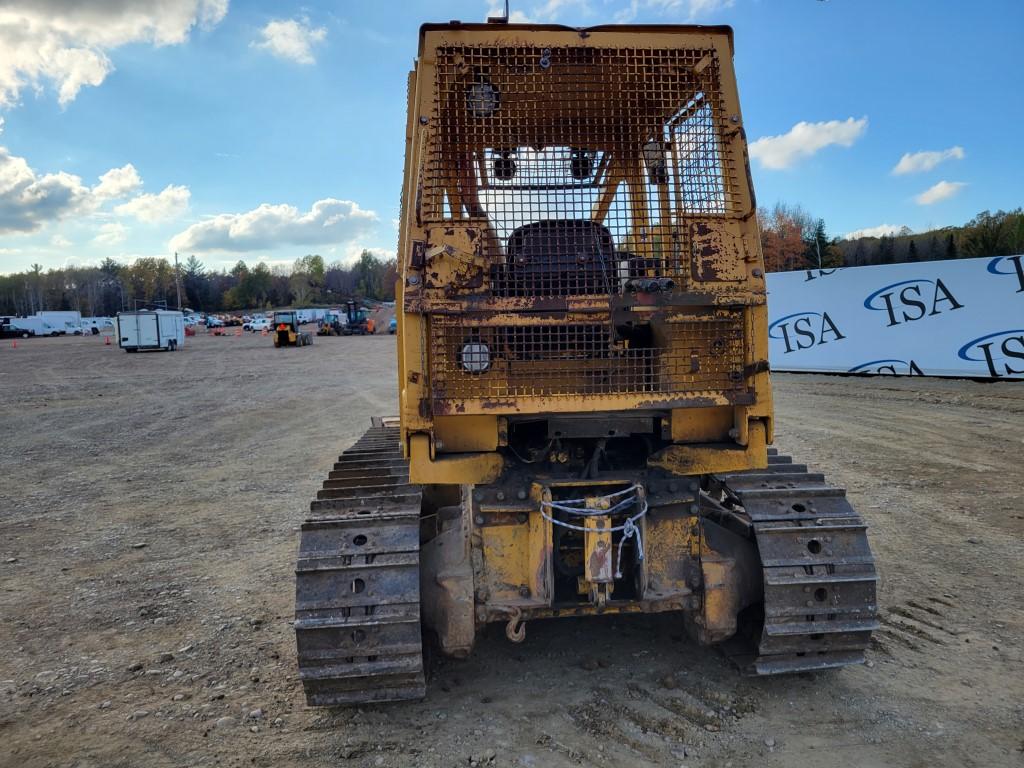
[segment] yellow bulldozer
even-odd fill
[[[399,417],[381,420],[338,458],[302,527],[297,569],[295,624],[300,675],[311,706],[424,697],[423,626],[447,655],[466,657],[483,625],[501,622],[510,642],[527,642],[527,622],[602,614],[671,612],[698,645],[718,644],[743,672],[761,676],[859,664],[877,622],[876,575],[864,525],[839,487],[773,448],[773,406],[769,371],[765,277],[729,28],[681,26],[560,26],[450,23],[422,26],[415,69],[410,73],[397,289]]]

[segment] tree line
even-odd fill
[[[84,316],[110,316],[144,303],[177,306],[179,286],[182,307],[205,312],[332,304],[350,298],[393,301],[397,267],[395,259],[382,259],[366,249],[349,267],[338,263],[326,264],[320,255],[308,255],[296,260],[290,267],[270,266],[260,261],[251,266],[241,259],[229,271],[208,269],[193,255],[181,264],[177,281],[173,262],[164,258],[140,258],[126,265],[109,258],[96,267],[68,267],[45,270],[37,263],[24,272],[0,275],[0,315],[29,315],[40,310],[80,310]],[[782,204],[758,212],[766,271],[773,272],[822,267],[857,266],[1024,253],[1024,210],[981,212],[965,225],[915,233],[906,228],[889,236],[842,239],[829,236],[824,222],[799,207]]]
[[[981,212],[963,226],[949,227],[918,233],[904,227],[897,232],[878,237],[862,237],[847,239],[829,237],[824,220],[814,217],[798,206],[779,204],[770,210],[762,208],[758,212],[763,253],[767,272],[790,271],[821,267],[843,267],[977,257],[1014,255],[1024,253],[1024,210]]]
[[[164,258],[139,258],[129,264],[123,264],[109,258],[95,267],[68,267],[45,270],[37,263],[24,272],[0,275],[0,315],[29,315],[41,310],[78,310],[85,316],[114,316],[118,311],[134,309],[137,304],[177,306],[179,289],[182,307],[204,312],[334,304],[349,298],[393,301],[397,272],[395,259],[383,259],[365,249],[357,261],[347,267],[339,262],[326,265],[322,257],[314,254],[297,259],[290,267],[268,266],[264,261],[249,265],[241,259],[229,270],[211,270],[193,255],[181,263],[176,280],[174,261]]]

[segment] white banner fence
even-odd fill
[[[1024,255],[922,262],[768,274],[769,346],[771,370],[1024,379]]]

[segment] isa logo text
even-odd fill
[[[1024,329],[1012,329],[987,334],[969,341],[958,350],[958,358],[971,362],[983,362],[987,365],[988,375],[994,378],[1024,374]]]
[[[846,338],[827,312],[806,311],[790,314],[778,319],[770,324],[768,330],[769,338],[784,341],[786,354],[824,344],[841,340]]]
[[[945,311],[956,311],[964,306],[941,279],[918,278],[894,283],[883,287],[870,294],[863,302],[864,308],[874,311],[884,311],[887,316],[887,327],[918,321],[926,317],[938,315]]]

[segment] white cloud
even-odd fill
[[[272,20],[259,32],[263,40],[250,42],[251,47],[265,50],[278,58],[289,60],[301,64],[310,65],[316,63],[312,48],[326,39],[327,31],[324,27],[312,27],[307,18],[284,20]]]
[[[157,194],[149,193],[138,195],[127,202],[114,207],[114,213],[123,216],[132,216],[140,221],[150,223],[165,221],[178,217],[188,209],[190,197],[190,191],[187,186],[179,185],[169,185]]]
[[[101,174],[98,184],[90,188],[79,176],[63,172],[41,174],[32,169],[25,158],[12,155],[7,147],[0,146],[0,233],[33,233],[49,223],[77,216],[90,216],[112,201],[127,197],[141,187],[142,180],[134,166],[129,163]],[[158,194],[140,194],[114,208],[114,212],[146,222],[164,221],[178,216],[188,208],[190,192],[186,186],[169,185]]]
[[[360,241],[354,241],[346,244],[342,251],[339,261],[345,265],[350,265],[358,261],[364,251],[369,252],[378,259],[382,261],[388,261],[396,258],[397,252],[395,249],[384,248],[368,245]],[[338,250],[332,247],[331,252],[334,253]]]
[[[628,6],[616,13],[616,22],[621,23],[627,23],[635,20],[641,12],[662,16],[667,16],[676,21],[680,20],[689,21],[718,12],[733,5],[734,0],[631,0]]]
[[[778,170],[789,168],[801,159],[808,157],[831,145],[849,147],[865,134],[868,123],[867,116],[857,120],[851,117],[844,121],[836,120],[815,123],[799,122],[785,134],[760,138],[749,145],[750,156],[759,161],[764,168]]]
[[[120,168],[112,169],[100,176],[100,183],[92,190],[99,199],[115,199],[122,198],[142,187],[142,180],[134,166],[130,163]]]
[[[948,149],[937,151],[922,151],[914,153],[905,153],[891,172],[894,175],[902,175],[930,171],[944,161],[952,159],[961,160],[966,156],[962,147],[955,146]]]
[[[82,86],[98,86],[114,68],[106,52],[128,43],[149,43],[158,46],[184,43],[194,27],[210,28],[220,22],[227,12],[228,0],[149,0],[144,3],[131,0],[6,0],[0,6],[0,107],[8,107],[16,103],[23,88],[42,89],[46,84],[57,91],[60,104],[65,105],[74,100]]]
[[[124,242],[127,236],[127,228],[119,222],[112,222],[101,225],[99,232],[92,240],[99,245],[112,246]]]
[[[915,197],[915,201],[920,205],[930,205],[950,198],[957,194],[967,184],[963,182],[951,182],[942,180]]]
[[[0,233],[27,233],[37,231],[47,222],[64,218],[91,209],[94,201],[90,190],[82,181],[80,177],[63,172],[39,175],[32,169],[24,158],[12,155],[6,147],[0,146]]]
[[[59,248],[65,248],[70,246],[73,244],[69,239],[58,233],[54,235],[50,238],[50,242],[51,246]]]
[[[355,202],[327,198],[314,203],[308,212],[300,212],[296,207],[285,204],[276,205],[264,204],[248,212],[235,214],[221,214],[193,225],[171,239],[170,249],[181,252],[248,251],[268,250],[279,246],[325,244],[354,240],[370,232],[379,219],[375,212],[362,209]]]
[[[855,230],[848,233],[843,237],[848,240],[852,240],[864,237],[881,237],[901,233],[908,228],[904,225],[881,224],[877,226]]]

